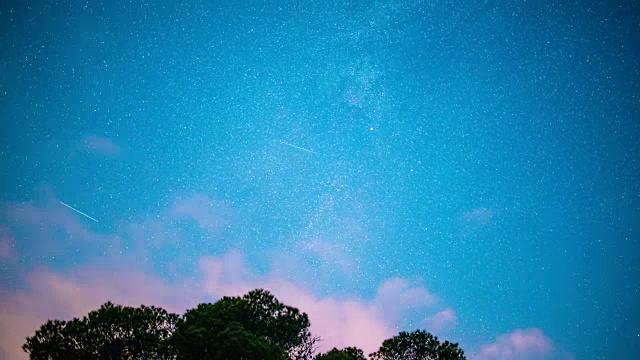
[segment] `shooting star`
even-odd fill
[[[90,216],[76,209],[71,206],[64,203],[65,202],[60,201],[61,204],[84,216],[98,223],[98,220],[97,220]]]
[[[283,141],[280,141],[280,143],[291,147],[294,148],[317,155],[318,153],[315,152],[311,150],[294,145],[288,143]]]

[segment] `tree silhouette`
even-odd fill
[[[348,347],[341,350],[334,348],[328,352],[324,354],[320,354],[315,357],[315,360],[366,360],[364,353],[362,350],[355,347]]]
[[[320,339],[309,332],[310,323],[307,315],[296,308],[282,304],[268,290],[256,289],[241,297],[224,297],[213,303],[201,304],[180,316],[169,313],[161,308],[142,306],[136,308],[117,305],[108,302],[81,319],[75,318],[70,321],[50,320],[39,328],[33,336],[27,338],[23,350],[34,360],[196,360],[366,360],[363,351],[354,347],[340,349],[334,348],[326,353],[316,355],[316,348]],[[371,360],[466,360],[463,351],[455,344],[447,342],[440,343],[437,338],[424,331],[418,330],[412,333],[402,332],[393,338],[385,340],[378,351],[370,355]]]
[[[417,330],[411,333],[407,332],[400,332],[398,335],[384,341],[380,349],[370,355],[372,360],[466,360],[464,353],[459,347],[457,343],[451,343],[447,341],[440,343],[438,338],[425,331]]]
[[[22,349],[34,360],[46,359],[172,359],[172,350],[168,341],[178,319],[178,315],[171,314],[161,308],[142,306],[138,308],[120,306],[107,302],[97,310],[91,312],[81,319],[76,318],[68,322],[56,320],[47,322],[33,336],[28,338]]]
[[[224,297],[214,304],[201,304],[195,309],[189,310],[178,324],[172,343],[181,357],[187,359],[283,359],[288,358],[304,360],[315,342],[308,329],[310,324],[307,315],[294,308],[281,303],[267,291],[259,289],[250,292],[242,297]]]

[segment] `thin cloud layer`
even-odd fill
[[[283,302],[298,307],[309,314],[312,332],[323,339],[322,346],[326,349],[334,347],[358,346],[368,353],[377,350],[384,340],[396,334],[399,330],[399,320],[405,317],[428,312],[435,312],[432,307],[438,300],[425,287],[413,285],[407,280],[399,278],[393,278],[381,284],[374,299],[368,300],[353,298],[334,299],[316,296],[303,286],[288,279],[280,271],[274,270],[264,275],[256,275],[251,273],[245,264],[243,256],[237,252],[230,252],[221,257],[208,257],[201,259],[200,265],[204,276],[204,286],[207,294],[217,297],[225,295],[241,295],[254,288],[266,288]]]
[[[202,194],[197,194],[188,198],[176,200],[169,211],[170,216],[176,219],[190,218],[196,221],[200,228],[209,231],[215,231],[223,227],[231,224],[231,213],[229,207],[223,202],[212,199],[206,195]]]
[[[463,216],[464,222],[471,225],[476,224],[488,224],[494,216],[494,212],[489,208],[476,208],[464,213]]]
[[[457,316],[455,311],[451,308],[447,308],[439,312],[432,316],[425,319],[425,327],[428,331],[436,333],[445,333],[453,329],[457,324]]]
[[[180,314],[189,307],[224,296],[242,295],[255,288],[266,288],[283,302],[299,308],[309,314],[312,332],[323,339],[322,348],[357,346],[369,353],[377,350],[384,340],[407,328],[405,321],[410,318],[420,319],[427,330],[437,334],[453,330],[459,320],[456,311],[443,305],[437,296],[419,283],[399,277],[391,278],[380,284],[373,298],[365,299],[354,296],[333,297],[329,295],[319,296],[303,274],[312,270],[293,266],[286,262],[273,261],[266,273],[259,274],[249,268],[241,251],[228,251],[219,257],[201,256],[192,259],[197,269],[195,275],[175,278],[167,283],[158,273],[140,269],[138,259],[156,247],[166,245],[164,238],[169,235],[174,241],[180,234],[172,232],[171,219],[191,217],[206,231],[220,226],[217,203],[205,195],[200,194],[175,202],[157,221],[147,220],[137,224],[125,224],[124,238],[111,234],[97,234],[75,214],[58,204],[54,195],[43,206],[30,203],[4,203],[2,214],[8,225],[0,228],[0,240],[9,243],[15,230],[19,230],[33,251],[40,247],[49,248],[44,253],[59,253],[71,244],[75,247],[113,243],[114,252],[97,257],[83,265],[67,266],[65,270],[54,270],[48,267],[32,269],[22,275],[22,282],[17,289],[3,288],[0,294],[0,357],[12,360],[28,358],[20,348],[26,337],[32,335],[41,324],[52,318],[67,319],[83,315],[109,300],[119,304],[137,306],[141,304],[160,306]],[[477,360],[528,359],[561,359],[551,341],[538,329],[527,329],[500,336],[495,343],[482,346],[472,359]],[[329,243],[306,243],[309,251],[339,264],[338,259],[349,259],[341,248]],[[121,239],[145,240],[142,247],[121,247]],[[60,241],[61,232],[66,240],[73,238],[74,242]]]
[[[202,287],[187,279],[170,284],[164,282],[157,276],[139,271],[127,271],[117,270],[133,266],[115,258],[100,265],[87,265],[78,267],[69,272],[62,273],[47,269],[36,270],[25,277],[24,289],[0,297],[2,312],[0,319],[0,352],[8,359],[27,359],[20,347],[26,337],[32,335],[39,326],[51,318],[68,319],[84,315],[107,301],[133,306],[143,304],[161,306],[168,310],[181,313],[186,309],[208,298],[241,295],[255,288],[266,288],[285,303],[298,307],[309,314],[313,333],[322,337],[322,348],[358,346],[369,352],[375,351],[385,339],[398,333],[397,323],[392,320],[402,316],[408,316],[423,304],[431,304],[434,298],[424,287],[411,286],[408,281],[396,278],[383,283],[374,299],[341,298],[319,297],[299,284],[281,277],[275,272],[260,276],[251,273],[244,263],[244,257],[239,252],[231,251],[220,257],[205,257],[200,260],[203,282]]]
[[[16,255],[15,250],[15,240],[12,235],[8,227],[6,226],[0,226],[0,261],[5,261],[14,259]]]
[[[300,245],[303,249],[309,252],[314,256],[322,261],[325,265],[337,268],[344,272],[354,272],[359,266],[350,253],[350,249],[343,245],[343,244],[320,240],[312,240],[305,242],[301,242]]]
[[[569,354],[558,350],[549,338],[545,335],[541,329],[533,328],[516,330],[510,333],[498,336],[495,342],[491,344],[483,345],[478,353],[472,355],[470,360],[512,360],[516,359],[521,360],[570,360],[574,358]]]
[[[419,286],[413,286],[410,281],[399,277],[389,279],[378,288],[376,296],[376,304],[379,310],[388,322],[395,324],[405,315],[407,309],[426,310],[437,304],[437,297],[430,293],[425,287]]]
[[[49,269],[41,269],[28,274],[24,280],[23,289],[10,294],[0,296],[0,358],[11,360],[25,359],[29,357],[20,349],[26,337],[34,334],[37,329],[49,319],[57,318],[67,320],[85,315],[107,301],[130,306],[138,306],[142,304],[161,306],[169,311],[180,312],[197,304],[199,297],[195,288],[190,282],[185,281],[182,286],[168,285],[156,276],[136,271],[123,271],[124,268],[132,268],[115,260],[116,266],[81,266],[68,273],[59,273]]]
[[[94,136],[87,136],[84,140],[85,146],[90,150],[97,153],[108,156],[113,156],[118,155],[121,151],[121,147],[110,139],[109,138]]]
[[[0,204],[0,219],[6,223],[6,231],[21,235],[21,242],[14,242],[19,251],[29,255],[29,260],[33,261],[37,258],[44,260],[54,256],[72,253],[78,255],[90,255],[101,256],[111,252],[118,252],[121,245],[121,240],[118,236],[111,234],[101,234],[90,231],[82,216],[61,205],[56,197],[51,195],[48,200],[41,204],[29,203],[7,202]]]

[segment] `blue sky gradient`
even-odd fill
[[[237,259],[228,254],[241,254],[249,277],[279,276],[321,299],[374,301],[388,279],[408,279],[423,301],[427,292],[438,298],[438,306],[456,313],[446,327],[416,309],[389,320],[391,304],[379,309],[390,329],[410,330],[421,327],[458,342],[474,359],[632,359],[640,350],[639,152],[640,130],[640,11],[632,1],[343,1],[333,4],[319,2],[119,1],[8,1],[1,3],[0,166],[3,174],[0,189],[0,295],[4,304],[16,304],[20,294],[40,294],[29,276],[40,271],[75,280],[81,269],[93,269],[127,282],[126,272],[142,272],[169,287],[194,283],[195,302],[214,299],[249,278],[229,275],[224,290],[198,292],[207,282],[202,258]],[[517,329],[529,329],[530,347],[517,348]],[[66,303],[30,321],[41,321],[74,307]],[[10,357],[21,344],[4,343],[0,353]],[[60,205],[60,200],[95,218],[97,223]],[[12,325],[0,322],[0,335]]]

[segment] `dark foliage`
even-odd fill
[[[324,354],[315,354],[320,339],[310,333],[308,315],[295,308],[283,304],[267,291],[259,289],[250,292],[242,297],[224,297],[215,303],[202,304],[188,311],[181,317],[159,308],[142,306],[138,308],[119,306],[108,302],[81,319],[76,318],[70,321],[51,320],[40,327],[32,337],[27,338],[23,348],[33,360],[152,360],[265,360],[366,360],[362,350],[352,347],[339,350],[335,348]],[[429,333],[419,330],[412,333],[403,332],[384,342],[378,351],[370,355],[372,360],[465,360],[464,353],[458,346],[447,341],[441,343]]]
[[[171,314],[160,308],[143,306],[136,308],[119,306],[108,302],[81,319],[77,318],[67,322],[58,320],[46,322],[33,336],[28,338],[22,349],[34,360],[45,359],[173,359],[173,350],[170,346],[168,340],[176,325],[179,315]]]
[[[353,347],[348,347],[341,350],[334,348],[328,352],[324,354],[320,354],[315,357],[315,360],[366,360],[363,350]]]
[[[459,347],[457,343],[451,343],[447,341],[440,343],[438,338],[424,331],[417,330],[411,333],[407,332],[400,332],[400,334],[390,339],[384,341],[380,349],[376,352],[370,355],[372,360],[466,360],[464,353]]]

